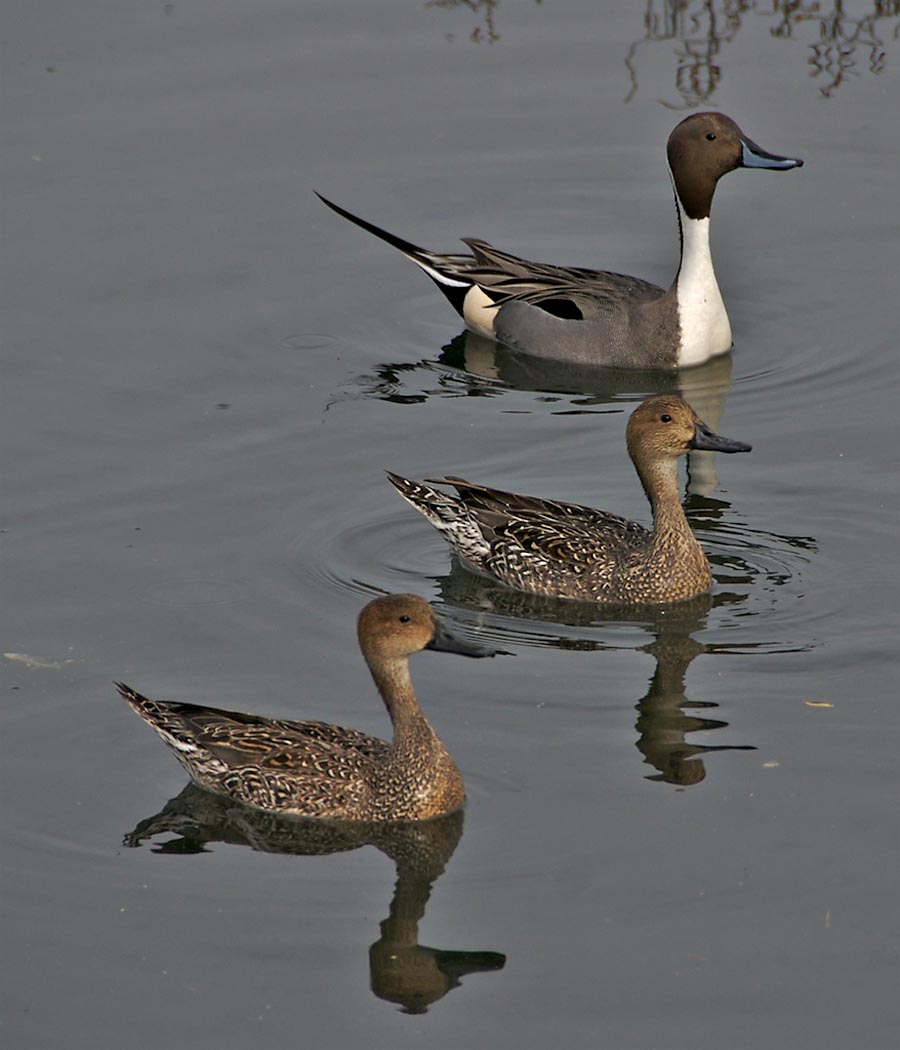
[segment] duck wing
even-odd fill
[[[462,267],[456,262],[456,273],[481,287],[498,306],[515,301],[528,303],[561,315],[566,312],[553,305],[557,299],[573,303],[582,315],[619,306],[657,298],[665,294],[664,289],[648,281],[614,272],[552,265],[526,260],[498,249],[486,241],[474,238],[463,238],[473,253],[473,259],[456,256],[454,260],[467,260]]]
[[[192,770],[197,763],[212,764],[221,769],[254,766],[266,768],[325,770],[329,767],[349,769],[379,758],[390,749],[386,742],[358,731],[318,721],[295,721],[271,719],[249,714],[178,702],[160,702],[148,698],[117,682],[119,692],[135,711],[154,728],[184,765]]]
[[[253,765],[268,769],[317,772],[358,768],[360,761],[367,762],[381,757],[390,747],[383,741],[358,731],[318,721],[290,721],[264,718],[252,715],[184,704],[173,704],[169,713],[191,734],[196,745],[214,755],[230,767]]]
[[[490,549],[492,558],[500,558],[507,564],[514,555],[516,560],[527,560],[535,567],[544,560],[558,564],[588,565],[621,558],[622,554],[643,549],[650,540],[650,531],[634,521],[590,507],[512,493],[477,485],[452,476],[428,481],[447,484],[455,488],[471,519],[476,522]]]

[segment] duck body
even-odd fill
[[[458,809],[464,801],[463,780],[453,759],[420,710],[408,673],[408,655],[427,647],[472,656],[495,656],[495,652],[457,637],[439,623],[427,602],[412,595],[390,595],[370,603],[360,614],[359,636],[363,652],[392,720],[395,734],[390,742],[350,729],[322,722],[281,720],[191,704],[150,700],[122,683],[116,683],[121,696],[162,738],[197,785],[255,808],[290,815],[360,821],[402,821],[427,819]]]
[[[667,152],[679,220],[681,255],[678,273],[669,289],[619,273],[536,263],[497,249],[482,239],[463,238],[472,254],[441,254],[422,249],[320,197],[335,212],[395,247],[426,272],[473,331],[527,353],[560,361],[616,367],[668,369],[698,365],[732,348],[731,326],[713,268],[709,237],[710,208],[719,177],[742,166],[782,170],[802,166],[803,161],[770,154],[747,138],[733,120],[719,113],[697,113],[683,120],[668,137]]]
[[[602,364],[609,367],[673,368],[688,354],[682,351],[682,331],[676,291],[664,289],[649,282],[622,274],[585,270],[548,267],[542,283],[559,294],[532,301],[523,296],[509,299],[502,306],[467,310],[472,301],[481,301],[482,286],[473,286],[461,313],[469,328],[507,346],[547,359],[582,364]],[[468,241],[478,258],[500,260],[504,255],[484,242]],[[702,348],[687,347],[690,356],[700,361],[724,350],[707,351],[708,336],[701,337]],[[534,281],[545,268],[529,261],[527,265]],[[730,324],[724,349],[731,348]],[[722,336],[714,341],[717,347],[722,345]]]
[[[618,604],[644,604],[680,601],[711,590],[712,578],[709,564],[684,515],[678,491],[677,458],[691,448],[730,452],[749,451],[751,446],[714,435],[681,398],[666,396],[648,398],[633,412],[628,425],[628,449],[653,510],[653,529],[648,529],[634,521],[585,506],[520,495],[482,486],[451,476],[422,484],[389,473],[389,479],[403,497],[433,524],[468,566],[509,586],[539,595]],[[456,497],[432,487],[434,483],[454,486]]]
[[[459,496],[455,499],[426,486],[389,473],[389,478],[401,494],[435,525],[425,508],[446,524],[448,503],[469,527],[454,527],[453,523],[436,526],[467,566],[512,587],[542,596],[615,603],[650,603],[676,601],[711,589],[712,580],[708,563],[697,541],[680,543],[669,533],[658,535],[637,522],[586,506],[511,493],[471,483],[453,476],[432,480],[433,484],[453,485]]]

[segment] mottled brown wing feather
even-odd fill
[[[296,721],[265,719],[242,713],[205,709],[189,710],[190,705],[180,705],[179,714],[193,731],[197,743],[230,765],[241,764],[242,760],[271,768],[321,770],[331,765],[337,770],[356,768],[360,759],[369,760],[379,757],[388,750],[388,744],[364,733],[318,721]]]
[[[611,550],[621,551],[622,547],[640,548],[649,540],[650,532],[636,522],[589,507],[516,494],[472,484],[456,477],[449,476],[440,480],[455,487],[461,500],[484,533],[490,545],[514,543],[523,549],[544,554],[548,558],[562,562],[574,560],[573,550],[578,552],[577,561],[582,564],[609,556]]]

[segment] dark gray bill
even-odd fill
[[[763,149],[747,138],[741,138],[742,154],[741,166],[749,168],[760,168],[780,170],[786,170],[803,166],[803,160],[778,156]]]
[[[722,437],[713,432],[707,425],[701,422],[696,426],[694,435],[689,445],[690,449],[722,452],[727,453],[748,452],[752,450],[752,446],[746,443]]]
[[[425,648],[431,650],[454,653],[471,657],[491,657],[497,655],[512,655],[502,650],[494,649],[472,642],[457,634],[444,625],[440,620],[436,620],[434,636]]]

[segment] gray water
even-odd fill
[[[5,22],[3,457],[3,1045],[18,1048],[522,1048],[880,1050],[897,1034],[897,221],[898,5],[782,10],[783,4],[674,5],[560,0],[482,4],[49,0],[7,4]],[[151,694],[288,717],[318,717],[384,735],[388,724],[355,647],[355,615],[370,595],[398,589],[425,594],[454,624],[515,654],[477,664],[429,653],[412,662],[418,693],[468,783],[466,815],[410,842],[274,827],[187,791],[181,768],[114,694],[113,678]],[[615,269],[669,284],[678,242],[662,147],[674,123],[694,108],[722,109],[764,148],[806,160],[794,173],[738,171],[721,182],[713,218],[713,256],[736,336],[733,356],[677,377],[556,372],[469,337],[432,285],[399,255],[324,209],[313,188],[420,245],[452,251],[470,234],[533,258]],[[685,506],[716,570],[713,598],[629,621],[590,607],[515,596],[453,566],[442,540],[387,485],[384,467],[415,477],[451,472],[510,489],[596,505],[646,521],[647,509],[623,448],[624,421],[636,399],[659,388],[679,389],[723,434],[754,443],[752,455],[690,464]]]

